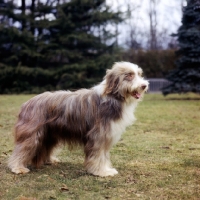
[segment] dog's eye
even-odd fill
[[[130,74],[126,74],[125,79],[129,81],[132,81],[134,78],[135,74],[133,73],[128,73]]]
[[[142,72],[138,72],[138,74],[141,78],[143,75],[143,73]]]

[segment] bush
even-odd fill
[[[130,51],[125,52],[123,56],[124,61],[125,60],[129,60],[131,62],[138,64],[143,70],[146,77],[151,78],[162,78],[166,76],[169,72],[170,71],[175,68],[175,58],[176,60],[175,50],[161,50],[157,51],[149,50],[146,51],[142,50],[137,51],[133,50],[128,50]]]

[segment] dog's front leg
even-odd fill
[[[90,173],[94,175],[104,177],[109,176],[113,176],[117,174],[118,174],[117,170],[113,168],[112,167],[110,159],[109,151],[111,146],[112,141],[111,140],[109,137],[106,137],[106,133],[99,133],[97,130],[93,129],[91,133],[87,134],[89,135],[84,151],[85,151],[85,167],[88,173]]]
[[[85,158],[85,167],[88,173],[98,176],[104,177],[109,176],[113,176],[117,174],[118,174],[117,170],[111,167],[111,163],[109,157],[109,152],[101,151],[103,152],[93,152]]]

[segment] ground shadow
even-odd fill
[[[61,162],[56,164],[50,165],[44,165],[37,169],[32,167],[30,168],[32,173],[38,173],[43,174],[41,173],[48,174],[55,173],[59,174],[65,178],[70,178],[74,179],[79,178],[83,176],[89,175],[84,168],[84,167],[83,163],[75,163],[65,162]]]
[[[200,168],[200,158],[188,158],[184,160],[182,164],[183,167],[195,167]]]

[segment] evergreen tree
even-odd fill
[[[39,1],[33,0],[29,1],[21,0],[21,5],[17,6],[12,0],[8,1],[0,0],[1,10],[0,21],[1,19],[0,30],[0,93],[22,92],[37,93],[45,90],[66,89],[85,87],[91,86],[102,78],[106,68],[114,62],[113,52],[115,51],[115,41],[116,35],[111,33],[110,29],[108,29],[108,25],[118,23],[122,21],[121,14],[112,12],[109,7],[105,5],[105,0],[83,0],[57,1],[53,0]]]
[[[166,95],[172,93],[185,93],[189,92],[200,93],[200,0],[187,0],[187,6],[183,8],[182,24],[177,33],[176,36],[178,36],[179,48],[177,52],[178,58],[176,64],[177,68],[170,73],[167,77],[171,84],[163,89],[163,94]]]
[[[105,5],[105,0],[72,0],[57,6],[56,19],[49,22],[48,32],[43,36],[46,40],[45,45],[43,45],[42,53],[46,59],[43,59],[42,67],[57,68],[57,88],[73,88],[88,87],[100,80],[105,72],[105,69],[114,62],[114,58],[111,56],[115,48],[114,41],[110,41],[117,36],[111,33],[111,31],[106,29],[108,24],[117,23],[121,21],[120,13],[114,13],[110,11],[110,8]]]
[[[37,63],[38,57],[41,57],[40,53],[37,50],[37,44],[35,39],[35,35],[32,33],[33,27],[31,21],[36,21],[29,16],[35,16],[30,11],[29,14],[25,16],[25,12],[29,10],[28,5],[25,4],[26,0],[22,0],[21,6],[17,6],[13,1],[7,1],[9,2],[2,1],[3,6],[1,8],[2,18],[1,16],[2,22],[0,26],[0,77],[0,93],[11,93],[13,92],[18,93],[23,91],[27,91],[34,92],[33,89],[35,87],[39,87],[43,86],[48,83],[48,77],[44,78],[50,73],[38,67]]]

